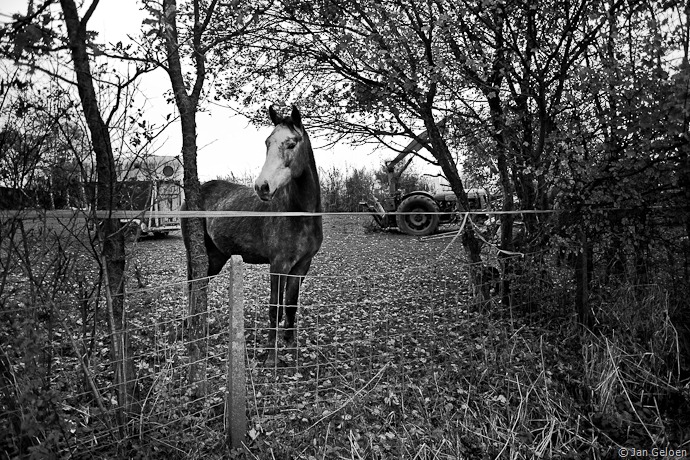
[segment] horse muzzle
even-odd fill
[[[257,195],[262,201],[270,201],[275,193],[270,190],[270,187],[267,181],[265,181],[260,185],[257,183],[254,188]]]

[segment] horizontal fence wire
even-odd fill
[[[10,218],[33,219],[50,219],[65,220],[89,217],[96,217],[102,219],[112,218],[119,219],[166,218],[199,218],[232,217],[238,218],[247,217],[283,217],[350,216],[399,215],[441,215],[456,214],[461,216],[466,214],[473,215],[510,215],[533,214],[549,214],[561,212],[560,210],[524,210],[510,211],[488,210],[441,212],[422,211],[406,212],[393,211],[389,212],[356,211],[350,212],[345,211],[331,212],[294,212],[262,211],[202,210],[198,211],[182,210],[167,211],[133,210],[43,210],[23,209],[21,210],[0,210],[0,218],[6,219]]]

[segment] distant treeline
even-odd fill
[[[339,168],[334,166],[328,169],[319,168],[319,177],[321,185],[322,203],[325,212],[354,212],[359,210],[359,203],[363,201],[384,200],[389,194],[388,181],[385,169],[353,168]],[[74,180],[65,183],[60,187],[51,187],[47,184],[38,184],[33,187],[22,188],[0,187],[0,209],[5,210],[30,208],[51,209],[83,208],[94,199],[93,184]],[[119,187],[116,209],[142,209],[147,206],[151,184],[147,181],[126,181],[117,184],[127,184],[127,187]],[[426,176],[410,168],[398,178],[398,188],[404,193],[419,190],[431,190],[432,187]],[[257,174],[246,172],[242,174],[232,174],[218,178],[252,187]]]
[[[35,209],[43,209],[50,210],[55,209],[86,208],[95,201],[95,183],[72,183],[68,188],[51,189],[47,187],[21,188],[16,188],[0,186],[0,210]],[[118,182],[115,189],[115,201],[113,209],[143,210],[150,206],[152,197],[152,188],[155,184],[151,181],[131,181]]]
[[[43,209],[65,209],[73,207],[83,207],[86,200],[89,185],[84,186],[78,178],[72,178],[68,180],[62,180],[52,183],[46,180],[35,180],[23,187],[16,187],[0,186],[0,209],[4,210],[32,208]]]
[[[51,202],[50,191],[46,189],[23,189],[7,187],[0,187],[0,210],[9,210],[29,208],[34,208],[51,209]]]
[[[334,166],[329,169],[319,168],[319,178],[321,186],[322,204],[324,212],[354,212],[359,210],[359,203],[363,201],[371,201],[375,198],[381,200],[388,196],[388,186],[386,170],[382,168],[375,170],[364,167],[360,168],[338,168]],[[406,193],[416,190],[431,190],[431,185],[424,175],[413,170],[409,169],[401,175],[398,181],[398,188]],[[220,176],[217,178],[253,187],[256,174],[246,172],[242,174],[232,174],[225,176]]]

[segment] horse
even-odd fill
[[[208,217],[204,219],[204,240],[208,262],[208,277],[216,276],[233,255],[240,255],[245,263],[270,265],[269,330],[268,339],[270,351],[268,360],[275,359],[276,335],[285,310],[284,339],[288,347],[295,347],[295,321],[300,287],[323,240],[321,216],[248,216],[244,217]],[[294,212],[321,213],[320,185],[312,147],[297,107],[293,106],[289,117],[280,116],[271,105],[268,110],[274,129],[266,140],[266,159],[253,188],[221,180],[205,182],[201,187],[202,209],[208,211]]]

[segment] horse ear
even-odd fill
[[[269,107],[269,114],[270,118],[274,125],[277,125],[281,122],[281,118],[277,113],[274,108],[272,104]]]
[[[297,127],[301,129],[303,128],[301,117],[301,115],[298,108],[294,105],[292,107],[291,117],[293,124]]]

